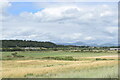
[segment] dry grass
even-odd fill
[[[31,74],[38,75],[42,77],[43,76],[48,74],[49,75],[53,75],[61,73],[67,73],[71,71],[85,70],[88,69],[97,68],[106,66],[110,66],[117,65],[118,63],[118,61],[108,60],[110,61],[66,61],[50,60],[14,60],[10,61],[11,60],[7,61],[3,61],[3,75],[1,76],[8,78],[15,78],[22,77],[22,78],[26,76],[24,75]]]
[[[107,54],[104,53],[104,55],[102,54],[94,54],[94,56],[89,56],[93,54],[89,54],[75,53],[73,54],[67,53],[65,54],[64,55],[64,56],[68,55],[68,54],[72,56],[74,58],[79,60],[77,61],[73,61],[57,60],[46,60],[48,59],[44,60],[3,60],[2,63],[2,77],[5,78],[17,78],[32,77],[36,77],[45,78],[55,76],[55,77],[59,77],[62,76],[60,77],[64,76],[60,74],[64,74],[63,73],[67,75],[69,76],[67,77],[72,76],[73,73],[77,73],[74,76],[80,72],[77,71],[84,71],[84,74],[88,73],[87,72],[85,72],[90,70],[94,72],[93,68],[94,69],[99,70],[97,71],[96,72],[96,73],[102,70],[103,69],[99,69],[103,67],[105,71],[109,66],[108,72],[109,71],[110,71],[112,65],[113,68],[113,70],[117,70],[116,67],[113,67],[114,66],[118,65],[118,57],[114,55],[109,54],[111,56],[106,56]],[[48,54],[44,54],[43,57],[51,56],[54,57],[59,56],[60,58],[61,54],[63,57],[63,54],[62,53],[58,55],[58,53],[54,53],[54,55],[53,56],[49,54],[49,55]],[[100,58],[102,60],[96,60],[96,58]],[[37,53],[36,55],[39,57]],[[65,75],[63,78],[66,77]],[[102,59],[107,59],[105,60]],[[54,75],[59,75],[57,76]],[[31,56],[33,56],[32,54]],[[41,54],[42,56],[42,53]],[[82,56],[83,55],[85,56]],[[113,73],[114,75],[114,72]]]

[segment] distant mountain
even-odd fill
[[[72,45],[79,46],[83,46],[88,45],[86,43],[82,42],[77,42],[73,43],[57,43],[55,44],[64,45]]]
[[[106,44],[102,44],[99,46],[105,47],[116,46],[118,46],[118,44],[112,43],[104,43]]]
[[[90,46],[103,47],[107,47],[114,46],[118,46],[118,44],[112,43],[102,43],[96,44],[96,43],[92,41],[88,42],[84,42],[78,41],[80,42],[70,43],[60,43],[58,44],[65,45],[69,45],[82,46]]]
[[[82,46],[87,46],[87,44],[83,42],[74,42],[76,43],[71,43],[71,45]]]

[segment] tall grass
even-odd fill
[[[16,58],[8,57],[14,52],[3,52],[2,55],[4,60],[2,61],[3,73],[2,77],[7,78],[22,78],[26,77],[49,78],[103,78],[105,77],[110,78],[117,77],[117,71],[115,70],[118,70],[116,65],[118,64],[117,57],[112,58],[110,57],[100,57],[98,56],[111,55],[117,55],[117,53],[94,53],[88,52],[84,53],[80,52],[75,52],[57,51],[41,51],[43,52],[37,51],[30,51],[26,52],[17,52],[18,54],[19,55],[25,56],[22,58],[14,57]]]
[[[52,77],[60,77],[64,78],[65,76],[60,74],[64,74],[68,75],[68,77],[74,73],[76,74],[74,75],[76,75],[80,72],[78,71],[83,71],[85,70],[84,74],[90,74],[86,71],[94,70],[95,68],[98,72],[102,70],[103,69],[99,70],[99,68],[112,66],[117,65],[117,61],[92,61],[94,62],[88,61],[65,61],[49,60],[34,60],[28,61],[30,60],[23,61],[25,60],[21,61],[17,60],[15,61],[4,61],[3,64],[4,62],[3,73],[3,77],[5,77],[9,78],[9,77],[13,78],[22,77],[20,78],[27,77],[39,77],[43,78]],[[33,74],[32,76],[28,74]],[[76,77],[77,77],[77,76],[73,76]],[[15,65],[12,65],[13,64]]]
[[[108,66],[106,67],[96,68],[84,70],[78,71],[74,72],[76,71],[72,71],[68,73],[66,73],[58,74],[53,76],[49,76],[49,77],[60,78],[64,77],[65,78],[118,78],[118,66]]]

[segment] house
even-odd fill
[[[24,47],[26,48],[21,48],[26,50],[29,49],[40,49],[40,47]]]
[[[110,50],[120,50],[120,48],[110,48]]]

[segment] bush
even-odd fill
[[[22,58],[20,57],[25,57],[21,55],[17,55],[17,57]]]
[[[45,57],[42,59],[48,59],[61,60],[67,60],[76,61],[78,59],[74,59],[72,56],[69,56],[65,57]]]
[[[54,51],[58,51],[58,49],[53,49]]]
[[[29,74],[24,75],[24,77],[31,77],[35,74],[31,73],[27,73]]]
[[[17,58],[25,57],[21,55],[17,55],[17,52],[10,54],[14,57],[19,57]]]
[[[98,60],[108,60],[104,58],[103,59],[99,58],[98,58],[95,59]]]
[[[17,56],[17,52],[10,54],[14,57],[15,57]]]

